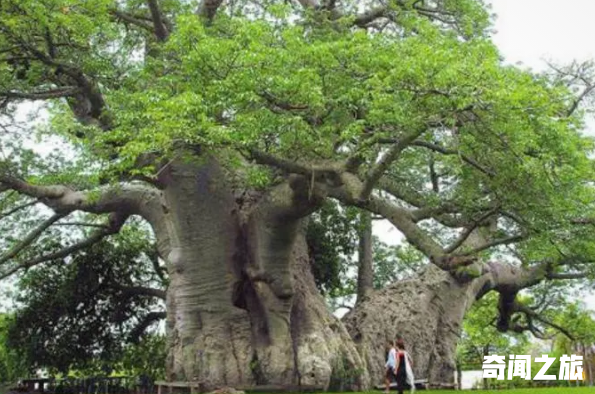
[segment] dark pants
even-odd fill
[[[403,394],[405,390],[406,390],[410,387],[407,383],[407,377],[406,372],[404,366],[400,365],[396,374],[396,381],[398,394]]]

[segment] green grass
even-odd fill
[[[465,390],[461,391],[445,390],[424,390],[416,391],[416,394],[428,393],[437,394],[454,394],[458,392],[461,392],[477,394],[495,394],[499,393],[506,394],[564,394],[568,393],[575,394],[595,394],[595,387],[557,387],[553,388],[528,388],[508,390],[490,390],[486,391],[482,390]],[[395,393],[392,390],[391,393]],[[376,393],[381,393],[377,391]]]

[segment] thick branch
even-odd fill
[[[157,220],[161,212],[159,193],[156,189],[141,184],[125,184],[106,187],[91,191],[76,191],[62,185],[52,185],[46,186],[34,185],[23,180],[9,175],[0,175],[0,190],[13,190],[25,195],[38,199],[42,203],[58,212],[68,212],[79,210],[93,213],[126,212],[143,216],[150,221]]]
[[[546,274],[546,278],[550,280],[572,280],[583,279],[589,277],[589,273],[585,272],[578,272],[574,273],[550,273]]]
[[[315,9],[319,8],[320,5],[318,0],[298,0],[298,1],[302,7],[303,7],[306,9]]]
[[[63,87],[42,91],[30,92],[10,91],[0,92],[0,97],[3,97],[16,99],[39,100],[43,100],[67,97],[71,97],[81,93],[81,88],[74,86],[67,86]]]
[[[156,36],[159,41],[166,41],[169,36],[169,32],[165,23],[163,15],[159,6],[158,0],[147,0],[148,5],[150,10],[153,22],[154,28],[154,32]]]
[[[101,228],[105,229],[109,227],[104,224],[93,223],[81,222],[60,222],[62,223],[57,223],[56,226],[67,226],[88,227]]]
[[[149,326],[158,321],[167,318],[166,312],[150,312],[143,318],[135,328],[131,331],[130,336],[131,340],[135,342],[142,336]]]
[[[472,233],[484,222],[491,216],[495,214],[498,211],[499,207],[494,209],[490,210],[484,214],[478,219],[473,221],[470,226],[468,226],[452,245],[446,248],[447,253],[451,253],[458,249],[458,248],[462,246]]]
[[[368,198],[379,180],[384,174],[392,163],[397,161],[404,149],[411,145],[413,141],[423,133],[426,129],[421,129],[417,131],[407,134],[400,139],[388,150],[375,167],[372,168],[367,177],[360,196],[360,199],[364,200]]]
[[[294,174],[308,176],[332,173],[336,174],[341,172],[345,169],[340,163],[334,162],[325,162],[319,163],[315,162],[311,163],[305,162],[299,162],[282,158],[269,153],[254,149],[249,150],[249,158],[259,164],[277,168],[286,172]]]
[[[113,283],[113,287],[122,292],[128,296],[137,296],[135,295],[153,297],[158,298],[164,300],[166,299],[166,291],[159,289],[141,286],[127,286],[121,285],[117,283]]]
[[[134,25],[150,32],[156,35],[154,26],[147,22],[127,13],[117,10],[112,10],[111,13],[114,17],[123,21],[130,24]]]
[[[513,307],[515,312],[520,312],[524,314],[529,318],[533,318],[559,331],[572,340],[574,339],[573,335],[565,328],[559,325],[544,317],[540,314],[534,311],[533,310],[517,301]]]
[[[441,246],[429,235],[415,223],[410,211],[404,208],[400,207],[389,201],[373,195],[366,200],[362,200],[358,197],[362,196],[363,184],[359,178],[353,174],[345,172],[341,174],[342,186],[328,189],[329,195],[348,205],[356,206],[374,213],[381,215],[391,222],[398,229],[402,232],[410,243],[432,260],[441,261],[445,254]]]
[[[96,124],[104,130],[109,130],[112,126],[110,119],[104,112],[106,104],[97,84],[86,76],[81,69],[74,65],[70,64],[62,63],[56,60],[49,54],[45,53],[25,40],[17,34],[15,34],[5,25],[1,25],[1,31],[16,41],[37,60],[46,65],[55,69],[54,74],[59,82],[64,82],[63,78],[60,78],[61,75],[67,76],[80,88],[81,92],[74,97],[70,98],[68,102],[74,114],[81,123],[88,124]]]
[[[371,23],[380,18],[386,17],[389,13],[388,9],[385,5],[380,7],[376,7],[357,15],[354,21],[355,25],[362,28],[367,27]]]
[[[521,233],[520,235],[516,235],[491,241],[469,251],[463,253],[464,256],[468,256],[476,254],[480,252],[497,246],[506,245],[522,241],[527,237]]]

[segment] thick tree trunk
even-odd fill
[[[154,225],[161,254],[167,262],[170,278],[167,300],[168,359],[167,370],[168,379],[200,382],[205,388],[267,384],[291,386],[298,385],[315,385],[325,389],[337,382],[347,383],[345,389],[363,389],[369,386],[368,375],[348,333],[340,322],[330,314],[315,286],[310,267],[300,214],[284,210],[289,186],[275,194],[264,196],[257,193],[236,194],[225,181],[225,172],[213,160],[205,163],[173,163],[162,173],[164,220]]]
[[[365,359],[370,376],[376,383],[380,381],[384,375],[384,355],[382,349],[387,340],[402,337],[405,341],[407,350],[413,355],[415,379],[428,379],[430,384],[435,387],[454,385],[455,361],[455,351],[460,334],[464,315],[475,300],[480,284],[477,280],[462,284],[447,273],[430,264],[419,277],[399,282],[377,291],[344,317],[343,321],[354,340],[361,355]]]
[[[296,179],[274,188],[268,194],[235,190],[226,182],[227,174],[214,160],[203,159],[200,163],[172,162],[161,171],[160,183],[164,186],[160,211],[149,218],[155,231],[160,254],[166,260],[170,278],[167,299],[167,322],[168,342],[167,375],[170,380],[197,381],[206,389],[222,386],[245,386],[267,384],[288,386],[314,385],[324,389],[368,389],[374,383],[379,383],[384,375],[384,347],[386,340],[403,336],[414,358],[414,369],[418,378],[426,378],[435,386],[454,384],[455,350],[464,315],[479,293],[485,291],[486,278],[462,281],[430,264],[418,278],[400,282],[378,291],[369,291],[342,323],[331,315],[316,288],[310,269],[303,220],[317,205],[311,196],[298,195],[294,190],[309,189],[294,187]]]

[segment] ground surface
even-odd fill
[[[595,387],[558,387],[556,388],[532,388],[509,390],[492,390],[488,391],[478,390],[463,390],[462,392],[473,394],[539,394],[567,394],[565,393],[574,394],[595,394]],[[435,390],[416,391],[416,394],[428,393],[429,394],[454,394],[460,391],[445,391],[441,390],[433,391]],[[377,394],[383,392],[376,391]],[[397,392],[391,391],[391,394]]]

